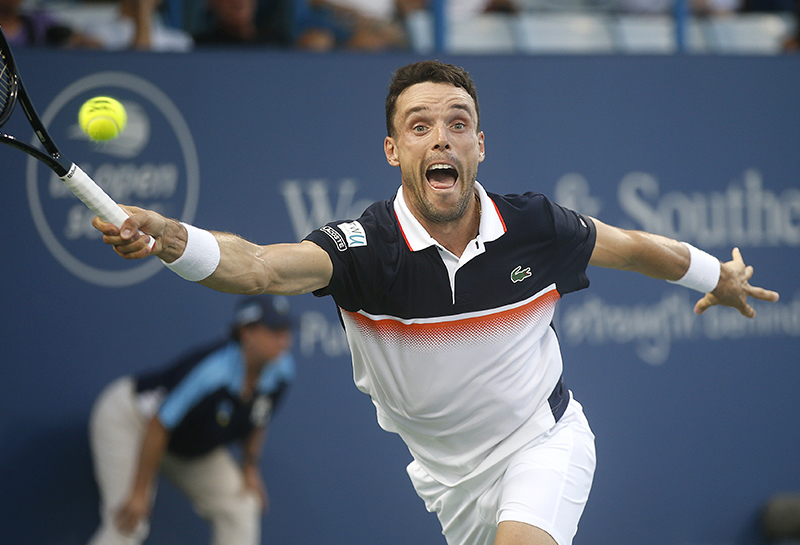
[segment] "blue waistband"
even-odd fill
[[[568,405],[570,398],[570,394],[565,384],[562,375],[559,379],[551,394],[548,399],[551,410],[556,422],[558,422],[563,415]]]

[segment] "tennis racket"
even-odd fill
[[[0,141],[32,156],[52,169],[73,193],[93,212],[104,221],[120,227],[128,216],[108,194],[101,188],[81,169],[63,156],[43,125],[26,91],[20,76],[8,42],[0,26],[0,130],[10,117],[18,101],[33,130],[43,147],[43,151],[18,139],[11,135],[0,132]],[[150,237],[151,248],[156,240]]]

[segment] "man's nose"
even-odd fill
[[[437,125],[434,129],[434,149],[441,150],[450,149],[449,139],[447,129],[444,125]]]

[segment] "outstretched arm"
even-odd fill
[[[682,243],[666,237],[640,231],[620,229],[593,219],[597,229],[596,244],[589,263],[602,267],[639,272],[653,278],[674,281],[680,280],[688,270],[691,262],[690,250]],[[755,311],[747,302],[748,297],[774,302],[778,300],[779,293],[750,285],[749,281],[753,274],[753,267],[745,265],[739,250],[735,248],[732,253],[732,261],[720,263],[719,278],[715,288],[698,301],[694,309],[697,314],[701,314],[711,306],[720,305],[734,307],[743,315],[751,318],[755,316]]]
[[[333,266],[327,253],[318,246],[309,242],[260,246],[231,233],[213,232],[212,236],[219,248],[219,263],[198,283],[219,291],[245,294],[268,293],[288,295],[306,293],[327,286],[332,276]],[[140,259],[154,254],[167,263],[173,263],[184,254],[189,236],[186,227],[176,220],[166,218],[152,211],[122,206],[130,215],[120,229],[95,217],[92,224],[103,234],[104,242],[113,246],[116,253],[127,259]],[[139,230],[153,237],[156,241],[151,251],[145,238],[137,234]],[[198,244],[193,242],[195,251]]]

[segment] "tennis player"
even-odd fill
[[[713,305],[733,306],[748,318],[756,315],[747,297],[776,302],[778,293],[749,285],[754,268],[745,265],[737,249],[727,263],[687,244],[644,232],[619,229],[559,206],[540,194],[502,195],[489,192],[477,181],[478,166],[486,157],[476,88],[464,69],[430,60],[401,67],[394,75],[387,95],[385,153],[388,164],[399,167],[403,183],[393,198],[371,205],[359,219],[329,223],[299,243],[260,246],[229,233],[211,232],[133,207],[121,230],[96,218],[93,223],[119,255],[132,260],[155,254],[180,276],[224,292],[331,295],[339,309],[349,342],[356,386],[372,398],[381,427],[402,437],[414,458],[406,470],[429,511],[436,512],[449,545],[570,545],[589,494],[595,467],[594,438],[581,407],[563,381],[561,351],[551,322],[560,297],[588,286],[587,265],[634,271],[703,292],[694,310],[700,314]],[[136,234],[138,229],[156,238],[152,252]]]

